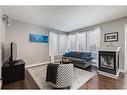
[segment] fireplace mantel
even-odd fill
[[[122,47],[100,47],[102,48],[97,48],[98,51],[110,51],[119,52],[121,48]]]

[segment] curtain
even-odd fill
[[[0,11],[0,80],[1,78],[1,72],[2,60],[2,33],[1,32],[3,32],[2,29],[2,19],[1,10]],[[2,83],[0,81],[0,87]],[[1,6],[0,8],[1,9]]]
[[[89,30],[91,31],[87,31],[87,51],[93,52],[92,53],[92,57],[95,59],[97,59],[97,51],[96,46],[97,42],[96,44],[97,38],[97,34],[95,30]]]
[[[100,27],[96,27],[98,28],[95,28],[96,36],[96,47],[99,48],[100,48],[101,44],[101,31]]]
[[[96,48],[99,47],[100,47],[100,27],[98,27],[92,30],[88,31],[86,31],[82,32],[73,34],[68,34],[68,35],[60,33],[50,32],[49,33],[49,53],[51,60],[51,62],[54,62],[54,56],[56,56],[63,55],[65,51],[69,50],[70,51],[89,51],[93,52],[93,56],[96,60]]]
[[[59,55],[63,55],[65,52],[66,50],[67,52],[67,35],[65,34],[59,34],[58,43],[59,41],[58,49],[59,47]]]
[[[53,33],[53,40],[52,38],[53,43],[54,55],[55,56],[57,56],[59,53],[59,47],[58,49],[59,42],[57,41],[59,41],[58,37],[59,39],[58,34],[59,33]]]
[[[49,32],[49,55],[51,63],[54,63],[54,46],[53,42],[54,34],[53,32]]]
[[[77,49],[76,38],[76,34],[69,34],[68,37],[69,42],[68,40],[69,43],[69,51],[76,51]]]
[[[127,23],[125,26],[125,62],[124,65],[125,63],[124,69],[126,72],[127,68]]]
[[[49,32],[49,54],[51,62],[54,63],[55,62],[55,58],[56,59],[60,56],[58,55],[62,55],[66,52],[64,51],[67,51],[67,36],[68,35],[59,33],[53,32]]]
[[[78,50],[84,52],[82,51],[86,51],[86,32],[81,32],[80,34],[79,32],[78,39],[79,45],[78,46]]]
[[[59,41],[58,37],[58,33],[53,32],[49,32],[49,52],[50,60],[53,64],[55,60],[55,58],[54,57],[58,55],[59,52],[58,49],[59,51],[58,46],[58,39]]]

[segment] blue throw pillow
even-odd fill
[[[68,51],[64,53],[66,54],[62,55],[66,57],[71,57],[71,52]]]
[[[72,56],[72,52],[69,52],[68,57],[71,57]]]

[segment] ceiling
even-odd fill
[[[116,19],[127,16],[127,6],[3,6],[3,10],[4,14],[8,15],[10,18],[14,19],[28,23],[42,26],[55,29],[58,30],[66,32],[74,31],[74,30],[93,25],[105,22]]]

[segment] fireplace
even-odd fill
[[[114,51],[99,51],[99,70],[104,72],[116,75],[118,71],[119,67],[119,55]]]

